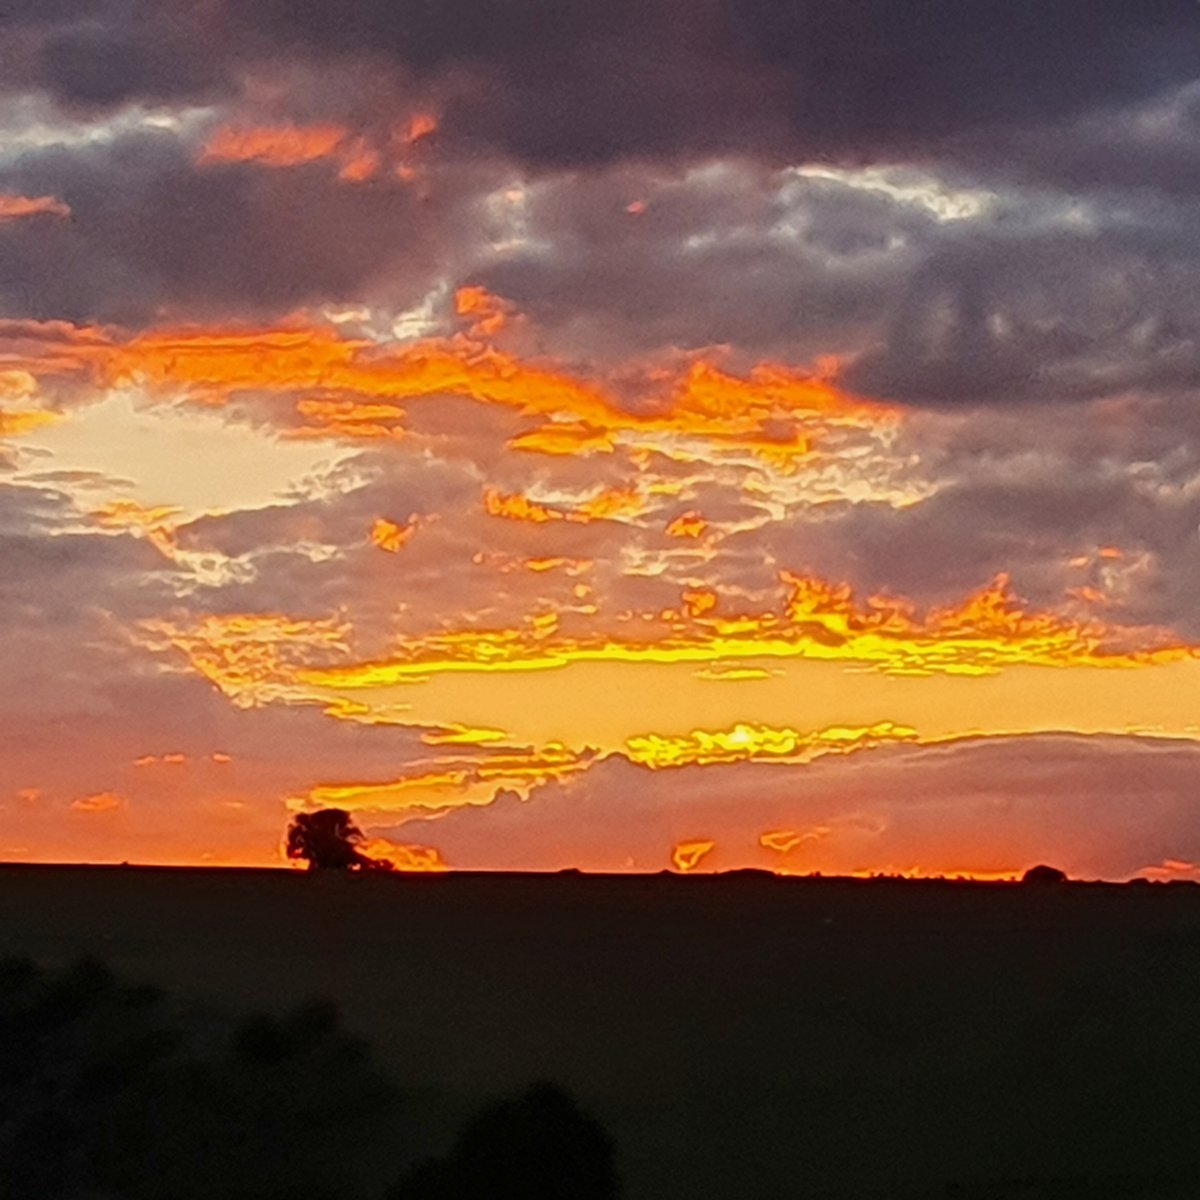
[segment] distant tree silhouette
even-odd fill
[[[1022,882],[1029,884],[1053,884],[1066,882],[1068,878],[1065,872],[1057,868],[1043,864],[1039,864],[1025,871],[1022,877]]]
[[[571,1097],[557,1085],[541,1083],[514,1097],[490,1104],[468,1121],[446,1158],[419,1163],[392,1192],[388,1200],[611,1200],[619,1194],[613,1143],[604,1129],[580,1110]]]
[[[294,818],[287,831],[286,852],[288,858],[306,860],[310,869],[359,870],[391,870],[391,864],[386,861],[374,859],[362,853],[359,846],[365,837],[347,812],[336,808],[328,808],[309,814],[301,813]]]

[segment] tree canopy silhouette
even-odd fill
[[[385,860],[373,859],[359,849],[365,837],[354,823],[349,813],[338,808],[330,808],[296,815],[287,830],[286,853],[288,858],[307,861],[309,869],[360,870],[391,870],[391,864]]]
[[[124,983],[99,963],[87,962],[49,973],[26,959],[0,960],[0,1194],[7,1200],[82,1200],[84,1196],[132,1200],[317,1200],[362,1200],[370,1191],[369,1167],[350,1149],[358,1139],[392,1134],[396,1091],[374,1067],[366,1045],[343,1031],[334,1005],[315,1001],[281,1016],[255,1015],[236,1022],[218,1013],[199,1014],[171,1003],[157,989]]]
[[[464,1127],[447,1156],[419,1164],[391,1193],[389,1200],[611,1200],[620,1194],[613,1143],[605,1129],[580,1109],[569,1094],[555,1084],[541,1083],[514,1097],[499,1100],[483,1108]]]
[[[1067,881],[1067,875],[1060,869],[1044,864],[1040,864],[1028,869],[1022,877],[1022,882],[1028,884],[1059,884]]]

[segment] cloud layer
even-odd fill
[[[347,796],[375,833],[434,811],[429,843],[454,865],[730,865],[783,865],[819,847],[832,868],[1018,868],[1030,855],[1112,875],[1197,859],[1183,815],[1200,691],[1200,273],[1198,9],[1186,0],[833,5],[759,0],[632,1],[204,3],[10,3],[0,20],[0,527],[5,736],[0,752],[4,854],[272,861],[288,809]],[[756,751],[654,774],[625,760],[646,745],[686,747],[743,728],[787,731],[798,746],[830,729],[910,729],[914,743],[782,764],[774,733]],[[902,762],[956,837],[942,845],[909,800],[881,801]],[[1117,814],[1146,811],[1150,834],[1123,842]],[[1014,782],[1006,809],[983,783],[988,770]],[[872,814],[858,830],[833,792]],[[784,781],[799,815],[772,814]]]

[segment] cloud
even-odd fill
[[[849,384],[870,394],[917,402],[958,405],[1089,399],[1136,389],[1159,391],[1200,384],[1200,315],[1193,302],[1200,273],[1189,235],[1147,225],[1122,225],[1115,219],[1076,230],[1028,231],[1010,236],[989,233],[951,244],[930,255],[897,297],[883,345],[865,354],[847,375]]]
[[[1136,7],[1072,0],[1033,0],[969,9],[950,0],[925,6],[920,20],[886,0],[851,6],[748,0],[681,5],[677,0],[656,0],[649,4],[532,3],[517,12],[499,0],[436,6],[375,0],[297,5],[273,1],[248,10],[257,33],[267,44],[289,45],[315,55],[382,55],[426,79],[472,78],[444,117],[449,135],[484,143],[534,163],[568,164],[758,148],[795,157],[882,156],[929,147],[966,129],[1041,120],[1137,96],[1188,70],[1198,37],[1193,11],[1183,0],[1156,0]]]
[[[798,1],[372,0],[194,4],[176,0],[14,0],[0,16],[0,308],[0,549],[6,762],[58,818],[81,796],[126,796],[142,850],[213,853],[222,835],[269,858],[282,805],[347,789],[364,807],[444,782],[440,798],[481,800],[499,781],[525,789],[559,730],[523,733],[527,751],[469,740],[516,727],[471,698],[516,695],[536,665],[541,693],[603,725],[609,679],[699,681],[685,701],[706,738],[672,727],[644,755],[709,762],[670,779],[759,781],[865,780],[902,761],[949,803],[951,777],[982,795],[973,762],[1021,774],[1021,749],[865,750],[819,770],[745,763],[741,739],[796,750],[796,713],[755,709],[748,694],[836,679],[854,710],[809,721],[867,730],[910,715],[863,699],[863,664],[884,696],[922,676],[938,697],[975,672],[969,729],[1045,728],[1047,706],[1031,695],[1021,717],[984,701],[1028,680],[1075,697],[1071,727],[1125,729],[1135,706],[1174,733],[1189,727],[1183,699],[1155,708],[1157,679],[1190,681],[1200,582],[1200,274],[1196,147],[1200,24],[1189,0],[1021,0],[975,4]],[[679,818],[625,854],[708,867],[829,853],[844,864],[936,850],[935,840],[888,840],[901,817],[862,793],[863,815],[761,810],[762,828]],[[1095,761],[1151,763],[1143,743],[1022,742],[1050,776],[1092,788]],[[573,727],[560,755],[584,778],[642,791],[646,773],[616,761],[582,772],[587,731]],[[1146,843],[1138,865],[1196,862],[1196,847]],[[109,821],[83,821],[105,853],[118,854]],[[23,841],[58,847],[50,817]],[[1035,847],[999,839],[1007,868]],[[417,862],[441,844],[402,837]]]
[[[71,803],[71,810],[86,813],[101,813],[110,812],[125,807],[126,802],[124,798],[115,792],[100,792],[77,799]]]
[[[411,187],[396,178],[374,180],[369,187],[344,184],[320,160],[285,171],[263,169],[257,161],[196,164],[191,147],[176,133],[162,128],[133,132],[78,148],[49,147],[0,165],[0,190],[14,195],[59,197],[72,213],[70,221],[9,221],[0,230],[0,311],[21,317],[140,323],[174,313],[194,318],[217,314],[281,313],[305,304],[319,304],[362,295],[387,272],[391,299],[400,305],[418,300],[453,257],[456,199],[447,193],[434,221]]]
[[[652,770],[613,756],[576,775],[535,789],[527,801],[502,792],[491,805],[452,812],[435,821],[411,820],[383,833],[436,848],[452,868],[556,869],[568,864],[596,870],[656,870],[669,867],[682,844],[704,855],[701,870],[751,866],[802,872],[1018,873],[1039,860],[1053,862],[1077,877],[1124,878],[1165,859],[1195,861],[1198,846],[1194,799],[1200,748],[1190,741],[1050,735],[965,740],[937,745],[888,747],[824,757],[805,765],[741,764]]]
[[[65,104],[105,109],[134,99],[168,100],[199,95],[214,84],[213,66],[189,44],[186,18],[181,7],[172,5],[170,19],[133,22],[126,26],[106,26],[100,23],[80,23],[49,35],[40,53],[36,79]]]
[[[0,222],[25,219],[41,215],[69,217],[71,213],[69,206],[52,196],[28,196],[5,194],[0,196]]]

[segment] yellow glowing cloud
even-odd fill
[[[532,749],[503,748],[486,751],[476,758],[442,759],[413,764],[410,773],[398,779],[382,782],[320,784],[292,803],[292,808],[335,807],[351,810],[390,811],[455,808],[470,804],[479,805],[492,802],[498,788],[511,789],[525,796],[534,787],[580,772],[594,759],[590,752],[578,752],[554,742]]]
[[[699,513],[691,511],[680,515],[670,522],[666,527],[666,533],[670,536],[678,538],[700,538],[708,531],[709,526]]]
[[[569,506],[561,504],[551,505],[533,500],[521,494],[506,494],[489,487],[484,494],[484,508],[491,515],[511,520],[545,523],[559,521],[583,523],[599,520],[617,520],[640,513],[646,504],[635,488],[606,488]]]
[[[631,760],[654,769],[673,768],[694,764],[724,763],[749,760],[805,762],[829,753],[844,753],[888,743],[914,740],[917,735],[915,729],[889,722],[883,722],[867,727],[836,726],[805,733],[791,729],[739,723],[729,729],[712,731],[696,730],[682,737],[648,733],[627,740],[628,755]]]
[[[695,869],[701,861],[705,857],[715,849],[716,843],[710,840],[701,840],[681,843],[674,847],[671,854],[671,860],[676,870],[686,873]]]
[[[1028,611],[1003,575],[959,604],[919,614],[911,603],[897,598],[873,597],[859,604],[848,586],[788,573],[783,576],[790,589],[782,611],[730,616],[719,615],[717,594],[707,589],[688,590],[682,596],[682,611],[656,615],[639,629],[644,641],[604,633],[565,635],[555,613],[530,617],[523,626],[499,630],[466,630],[408,639],[392,659],[301,672],[300,680],[321,688],[374,688],[398,683],[408,677],[458,671],[530,671],[594,661],[711,663],[742,658],[803,658],[840,661],[895,675],[989,675],[1011,666],[1126,668],[1166,664],[1197,656],[1197,650],[1159,629],[1133,629],[1079,621],[1055,613]]]
[[[829,827],[821,826],[805,832],[798,832],[791,830],[778,830],[765,832],[759,836],[759,844],[765,848],[783,854],[788,853],[804,844],[820,840],[830,833]]]
[[[378,518],[372,526],[370,533],[370,539],[376,546],[390,553],[398,553],[410,539],[415,531],[415,523],[411,522],[402,526],[383,518]]]
[[[449,869],[436,849],[422,846],[395,842],[384,838],[371,838],[362,843],[359,848],[366,857],[389,864],[394,871],[422,873],[440,873]]]
[[[431,746],[452,745],[481,745],[502,742],[508,737],[504,731],[490,728],[474,728],[461,725],[454,725],[424,732],[421,736],[424,743]]]
[[[60,415],[53,412],[42,410],[0,410],[0,437],[17,437],[55,423],[62,419]]]

